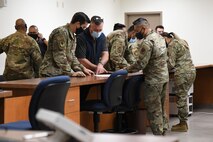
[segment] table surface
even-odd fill
[[[38,85],[40,81],[46,79],[44,78],[35,78],[33,79],[18,80],[10,81],[6,81],[0,82],[0,87],[7,88],[27,88],[31,89],[29,88],[34,88]],[[71,87],[86,85],[97,84],[104,83],[107,79],[107,77],[103,77],[92,75],[93,76],[79,77],[71,77]],[[142,75],[143,74],[139,72],[137,73],[129,73],[128,76]]]
[[[196,64],[195,65],[196,69],[209,68],[213,67],[213,64],[208,64],[198,63]]]

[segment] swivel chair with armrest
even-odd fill
[[[135,76],[126,80],[123,88],[123,92],[122,101],[121,105],[120,105],[113,110],[116,112],[116,120],[115,129],[113,130],[111,130],[111,132],[116,133],[137,133],[137,130],[130,128],[129,128],[128,124],[125,119],[125,114],[129,112],[137,111],[138,107],[139,102],[140,104],[141,98],[141,86],[144,80],[144,77],[142,76]]]
[[[113,108],[121,104],[122,100],[122,95],[123,85],[125,81],[126,77],[128,73],[126,70],[118,70],[110,75],[103,87],[100,100],[88,100],[82,103],[81,106],[81,111],[86,111],[93,112],[93,118],[94,128],[94,132],[99,132],[99,129],[100,113],[112,112]]]
[[[43,108],[64,114],[64,106],[67,93],[70,86],[70,77],[68,76],[55,76],[57,77],[53,77],[47,78],[41,81],[36,88],[33,94],[30,102],[29,111],[29,121],[20,121],[3,124],[0,125],[0,129],[23,130],[49,130],[49,128],[44,125],[36,120],[35,116],[37,112],[40,108]]]

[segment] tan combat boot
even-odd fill
[[[188,126],[186,121],[181,121],[180,123],[173,126],[172,125],[171,131],[180,132],[187,132],[188,130]]]

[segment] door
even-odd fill
[[[125,14],[125,23],[127,27],[130,27],[132,24],[132,22],[141,17],[145,18],[146,19],[147,19],[150,24],[150,28],[152,29],[156,29],[154,28],[158,25],[162,25],[162,12],[128,12],[126,13]]]

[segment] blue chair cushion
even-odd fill
[[[81,111],[87,111],[100,112],[104,112],[109,110],[109,107],[104,104],[101,100],[89,100],[87,101],[81,105]]]
[[[13,130],[31,130],[32,128],[32,127],[29,121],[16,121],[18,122],[13,122],[5,124],[1,124],[0,127],[0,129],[5,129],[8,130],[6,129]]]

